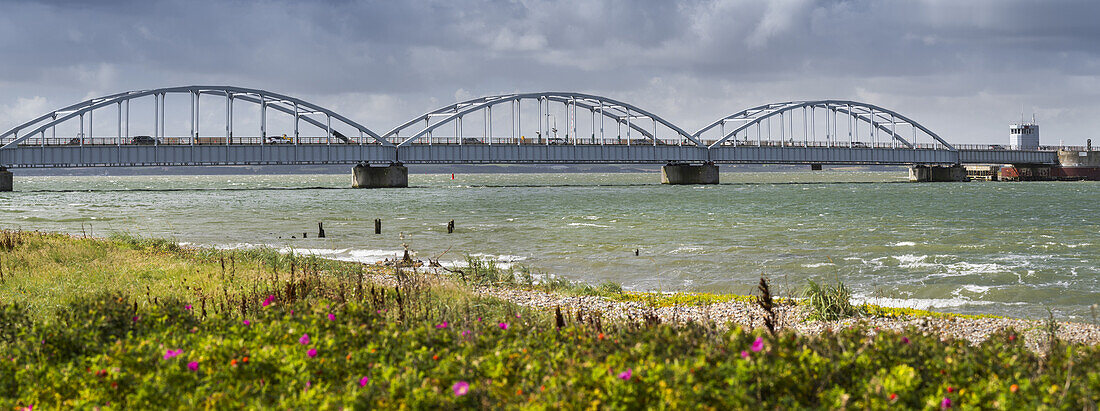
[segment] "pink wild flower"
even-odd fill
[[[469,330],[465,330],[460,334],[464,337],[467,336],[471,334],[471,331]]]
[[[248,326],[251,324],[249,320],[245,319],[247,320],[243,320],[243,325]]]
[[[910,340],[906,337],[902,337],[902,342],[905,344],[909,344],[910,342]]]
[[[328,316],[327,316],[329,321],[335,321],[336,318],[334,314],[330,313],[329,312]]]
[[[310,338],[307,333],[305,333],[299,338],[298,342],[303,345],[308,345],[310,342]]]
[[[435,326],[436,329],[444,329],[448,327],[448,323],[445,321]]]
[[[197,371],[199,367],[199,366],[198,362],[194,361],[191,362],[187,364],[188,368],[192,371]]]
[[[169,349],[170,350],[167,350],[163,357],[164,360],[167,360],[177,356],[181,353],[182,353],[182,349],[173,350]]]
[[[953,402],[949,399],[951,398],[944,397],[942,401],[941,402],[941,408],[944,409],[951,408]]]
[[[269,295],[269,296],[265,298],[262,305],[266,307],[267,306],[268,306],[274,301],[275,297],[274,295]]]
[[[632,376],[632,368],[628,368],[628,369],[618,374],[618,378],[624,380],[629,380]]]
[[[741,353],[742,358],[747,359],[749,358],[750,354],[746,351],[742,350]]]
[[[365,376],[359,380],[359,383],[361,387],[365,387],[369,381],[369,377]]]
[[[753,352],[757,352],[761,351],[764,347],[763,337],[758,337],[752,344],[751,349]]]
[[[192,310],[192,305],[188,304],[184,306],[184,308],[189,311]]]
[[[314,348],[312,348],[306,352],[309,358],[314,358],[317,354],[317,350]]]
[[[466,395],[469,391],[469,384],[464,381],[458,381],[452,386],[452,390],[455,396],[461,396]]]
[[[506,330],[508,329],[508,324],[506,323],[499,323],[499,325],[497,325],[501,328],[499,329]]]

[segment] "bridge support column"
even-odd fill
[[[356,165],[353,169],[353,188],[401,188],[408,187],[408,172],[407,168],[399,163],[395,163],[387,166],[373,167],[366,164],[362,164]]]
[[[910,182],[955,182],[968,181],[965,168],[961,165],[941,166],[915,165],[910,167],[909,174],[909,178]]]
[[[9,192],[13,191],[13,174],[4,167],[0,166],[0,192]]]
[[[680,185],[719,184],[719,171],[718,166],[712,163],[706,163],[701,165],[679,164],[669,164],[662,166],[661,175],[661,184]]]

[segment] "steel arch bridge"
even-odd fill
[[[312,164],[320,157],[335,162],[357,162],[370,157],[368,150],[355,150],[366,145],[393,146],[370,129],[334,111],[300,99],[263,90],[228,86],[186,86],[124,92],[87,100],[44,114],[0,134],[0,164],[9,167],[72,167],[105,166],[252,164]],[[166,102],[169,95],[185,95],[188,99],[190,132],[169,136],[166,132]],[[224,127],[214,135],[200,135],[202,96],[216,97],[215,104],[224,107]],[[152,132],[144,135],[131,136],[131,101],[152,98]],[[239,100],[259,108],[257,134],[236,134],[236,104]],[[290,136],[268,135],[268,109],[290,116],[293,129]],[[94,135],[94,115],[114,108],[115,133]],[[76,121],[76,132],[58,137],[57,126]],[[333,120],[355,133],[349,137],[334,128]],[[301,129],[303,121],[313,129]]]
[[[844,100],[791,101],[757,106],[723,117],[692,133],[638,106],[601,96],[568,92],[515,93],[481,97],[440,107],[404,122],[381,135],[333,110],[304,100],[263,90],[228,86],[187,86],[125,92],[91,99],[46,113],[0,134],[0,168],[201,165],[453,163],[692,163],[866,164],[1057,163],[1057,154],[1049,150],[1008,150],[995,146],[956,146],[917,122],[895,111],[870,104]],[[144,134],[131,133],[131,103],[148,104],[151,98],[152,116],[135,119],[151,132]],[[186,96],[183,111],[166,109],[168,100]],[[106,118],[110,131],[95,128],[93,118]],[[240,101],[259,112],[240,117]],[[274,133],[267,113],[274,109],[276,125]],[[208,128],[211,119],[224,123]]]
[[[407,162],[450,163],[539,162],[560,163],[664,163],[670,161],[706,161],[701,142],[676,125],[639,107],[606,97],[570,92],[541,92],[489,96],[464,101],[441,107],[398,125],[382,136],[398,146],[400,159]],[[482,120],[471,134],[465,132],[463,120],[469,117]],[[536,127],[530,135],[524,133],[524,118]],[[494,118],[509,129],[500,135],[500,127],[494,127]],[[565,129],[559,130],[556,123],[562,117]]]

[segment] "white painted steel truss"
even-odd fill
[[[56,110],[14,127],[0,135],[0,149],[6,149],[25,144],[29,139],[36,139],[42,147],[51,139],[45,135],[48,130],[56,141],[56,125],[75,119],[79,121],[79,132],[71,139],[63,138],[63,144],[82,146],[91,135],[95,111],[115,107],[117,118],[117,132],[113,137],[116,145],[129,144],[130,100],[150,96],[154,97],[154,132],[150,141],[154,146],[163,143],[165,122],[164,107],[165,97],[170,94],[187,94],[190,98],[191,127],[190,136],[182,141],[187,145],[194,145],[199,137],[199,106],[201,95],[219,97],[225,105],[225,133],[222,142],[226,145],[233,145],[233,103],[238,100],[260,105],[260,139],[255,142],[261,145],[267,144],[267,108],[293,116],[295,138],[289,144],[298,144],[299,121],[304,121],[326,132],[325,143],[335,140],[340,143],[364,144],[368,135],[377,145],[394,146],[369,129],[333,111],[297,98],[262,90],[228,86],[186,86],[178,87],[132,91],[91,99]],[[348,137],[334,131],[332,127],[333,118],[360,132],[358,138]]]
[[[487,96],[460,102],[441,107],[410,120],[385,133],[383,137],[401,147],[418,143],[433,144],[433,132],[449,125],[454,127],[455,144],[474,142],[492,144],[499,142],[518,145],[528,143],[523,133],[524,102],[534,102],[537,106],[537,112],[527,114],[525,118],[535,117],[538,130],[530,142],[534,144],[607,144],[610,140],[616,143],[661,145],[665,144],[701,146],[700,142],[687,132],[672,123],[641,108],[605,97],[571,92],[538,92]],[[492,109],[501,105],[510,110],[508,116],[510,131],[503,136],[506,140],[495,138]],[[462,128],[463,117],[481,114],[484,140],[464,136]],[[563,138],[557,138],[555,125],[550,124],[551,103],[559,103],[566,114],[567,124]],[[588,112],[590,120],[587,138],[577,135],[582,113]],[[609,135],[605,119],[612,120],[616,129]],[[640,138],[632,138],[632,132],[639,134]]]
[[[720,135],[707,146],[713,148],[723,145],[760,145],[765,138],[774,142],[777,136],[771,132],[772,124],[778,120],[778,142],[792,145],[817,146],[816,142],[824,142],[826,146],[869,147],[865,142],[870,141],[870,147],[878,146],[880,133],[885,133],[885,139],[895,148],[919,148],[915,145],[918,135],[927,136],[929,141],[933,141],[954,152],[955,147],[924,126],[894,111],[870,104],[845,100],[817,100],[813,101],[795,101],[767,104],[740,111],[712,122],[692,135],[697,139],[702,139],[705,134],[718,131]],[[866,125],[867,130],[862,139],[859,134],[861,124]],[[750,129],[756,125],[756,138],[754,144]],[[911,141],[902,136],[905,131],[910,131]],[[823,139],[817,138],[818,129],[823,129]],[[801,138],[795,139],[799,133]]]

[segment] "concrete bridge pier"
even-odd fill
[[[706,163],[699,165],[670,163],[662,167],[661,174],[661,183],[673,185],[686,185],[719,184],[719,171],[718,166],[712,163]]]
[[[403,188],[408,187],[408,169],[400,163],[392,163],[387,166],[372,167],[368,164],[357,164],[353,169],[353,188]]]
[[[9,192],[13,191],[13,174],[4,167],[0,165],[0,192]]]
[[[910,182],[955,182],[968,181],[966,170],[962,165],[957,164],[949,166],[927,165],[914,165],[910,167],[909,174],[909,178]]]

